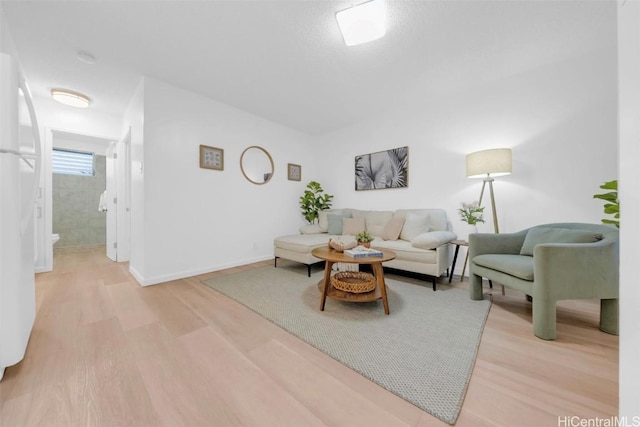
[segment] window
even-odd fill
[[[86,176],[95,176],[94,165],[94,154],[92,153],[58,149],[53,149],[52,162],[52,169],[53,173]]]

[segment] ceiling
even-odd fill
[[[587,45],[591,50],[615,42],[615,34],[606,39],[598,29],[615,22],[616,2],[576,1],[427,1],[387,0],[388,28],[386,37],[364,45],[345,47],[335,21],[335,12],[352,5],[352,1],[289,0],[225,1],[5,1],[0,2],[35,97],[47,97],[52,87],[63,87],[84,93],[92,98],[92,109],[121,116],[142,76],[148,76],[187,89],[281,124],[312,134],[326,133],[417,99],[454,92],[470,76],[477,79],[494,79],[580,53]],[[77,59],[77,51],[88,51],[98,59],[93,66]]]

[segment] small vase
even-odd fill
[[[360,242],[359,240],[358,245],[368,248],[370,248],[370,242]]]
[[[476,224],[467,224],[467,229],[466,227],[467,235],[467,242],[469,239],[468,235],[479,232]]]

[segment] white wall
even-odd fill
[[[274,236],[296,232],[303,221],[298,208],[298,198],[309,180],[314,179],[319,171],[308,136],[204,97],[146,77],[144,83],[143,191],[144,209],[143,232],[133,240],[134,251],[139,251],[142,244],[144,259],[131,255],[131,268],[139,273],[137,279],[146,285],[224,268],[272,258]],[[242,151],[252,145],[262,146],[272,155],[275,165],[273,179],[265,185],[256,185],[247,181],[241,173],[239,162]],[[224,171],[219,171],[199,168],[199,144],[224,148]],[[287,180],[287,163],[302,164],[303,180],[299,182]],[[141,197],[134,184],[133,199]],[[142,224],[132,224],[133,230]]]
[[[463,64],[464,72],[452,69],[450,75],[461,79],[449,91],[438,96],[425,96],[409,105],[400,106],[360,124],[321,137],[317,145],[325,147],[323,163],[330,164],[322,178],[325,188],[335,195],[335,206],[365,209],[392,209],[412,207],[444,207],[460,238],[466,238],[468,230],[457,214],[460,203],[478,200],[482,184],[481,179],[467,179],[465,175],[465,154],[491,148],[507,147],[513,149],[513,175],[497,178],[494,183],[500,232],[512,232],[537,224],[552,222],[601,222],[603,203],[592,198],[603,182],[617,178],[617,107],[615,27],[615,15],[609,25],[601,27],[602,37],[610,39],[610,48],[594,50],[556,62],[544,64],[495,79],[475,78],[475,74],[486,76],[491,65],[481,60],[470,60]],[[398,147],[409,146],[409,188],[362,191],[354,191],[354,156]],[[483,200],[486,222],[478,227],[480,232],[493,232],[488,193]]]
[[[81,109],[65,106],[56,102],[51,98],[45,98],[39,97],[34,99],[34,105],[38,117],[39,125],[43,128],[49,128],[54,130],[100,138],[111,140],[119,140],[122,136],[122,117],[97,111],[90,108],[86,109]]]
[[[0,52],[8,54],[18,59],[18,52],[12,35],[4,15],[4,12],[0,3]]]
[[[620,190],[622,230],[621,235],[620,302],[620,397],[619,413],[631,422],[633,416],[640,417],[640,363],[640,311],[640,288],[637,283],[638,242],[640,238],[640,226],[637,219],[640,218],[640,169],[637,164],[640,159],[640,80],[640,3],[631,1],[619,2],[618,16],[619,20],[618,33],[619,51],[620,141]]]

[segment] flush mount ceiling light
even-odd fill
[[[386,21],[383,0],[372,0],[365,3],[337,12],[336,17],[337,21],[345,42],[346,46],[352,46],[364,43],[378,39],[384,36],[386,32]]]
[[[90,99],[86,95],[73,91],[65,89],[52,89],[51,94],[54,100],[65,105],[78,108],[85,108],[89,107]]]

